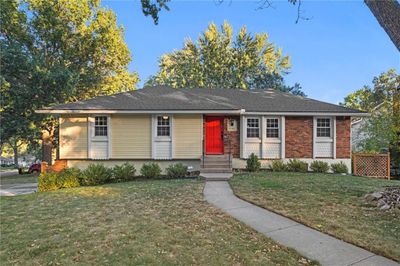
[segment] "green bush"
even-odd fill
[[[57,190],[62,188],[66,188],[79,187],[80,185],[79,178],[80,180],[81,172],[78,168],[68,168],[59,173],[52,172],[50,173],[43,173],[39,176],[38,181],[38,190],[42,192],[43,191],[52,191]]]
[[[288,170],[287,165],[281,160],[274,160],[273,162],[272,160],[271,166],[271,170],[274,172],[283,172]]]
[[[125,164],[119,165],[114,166],[113,171],[113,177],[118,181],[126,180],[130,180],[134,179],[136,171],[134,165],[130,164],[126,162]]]
[[[287,164],[288,170],[292,172],[307,172],[308,170],[308,164],[304,162],[297,159],[290,159],[288,163]]]
[[[175,163],[177,164],[172,164],[168,167],[166,169],[166,174],[168,178],[179,178],[184,177],[187,175],[187,171],[188,167],[181,163]]]
[[[348,173],[348,169],[347,165],[342,162],[338,163],[334,163],[330,165],[332,172],[337,173]]]
[[[261,166],[261,164],[257,156],[253,153],[249,156],[249,157],[246,162],[246,169],[250,172],[255,172],[260,170]]]
[[[329,169],[329,164],[327,162],[319,161],[313,161],[310,165],[310,169],[315,172],[320,173],[327,173]]]
[[[52,191],[57,190],[61,188],[58,181],[58,174],[56,173],[41,173],[38,178],[38,189],[40,192],[47,191]]]
[[[80,181],[82,174],[82,172],[77,168],[66,168],[66,169],[62,171],[59,175],[60,181],[62,183],[62,187],[60,188],[66,188],[79,187],[80,185]]]
[[[86,185],[92,185],[103,184],[109,182],[112,178],[112,169],[106,167],[102,164],[91,164],[82,172],[81,184]]]
[[[161,169],[159,165],[156,163],[149,163],[147,164],[143,164],[142,168],[141,168],[140,172],[143,177],[150,178],[155,178],[159,177],[161,173]]]

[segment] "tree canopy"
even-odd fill
[[[365,151],[371,151],[378,152],[383,148],[388,147],[395,154],[400,155],[400,76],[393,68],[382,74],[373,78],[373,87],[365,86],[355,92],[348,95],[345,99],[343,105],[349,107],[370,112],[372,116],[367,119],[361,130],[367,138],[363,142],[360,148]]]
[[[254,34],[248,33],[246,27],[242,27],[236,36],[234,36],[232,27],[227,21],[219,28],[213,23],[209,24],[208,28],[200,36],[196,43],[191,40],[186,40],[182,49],[165,54],[159,59],[159,71],[148,80],[147,85],[153,85],[158,84],[171,86],[175,88],[191,88],[195,87],[204,88],[231,88],[252,89],[275,88],[285,90],[291,90],[301,92],[301,88],[298,84],[291,88],[284,85],[282,76],[287,73],[290,68],[290,62],[289,57],[282,54],[282,50],[268,41],[268,36],[266,33]]]
[[[27,140],[36,132],[42,128],[52,131],[56,122],[46,117],[35,115],[34,110],[45,106],[90,98],[95,96],[112,94],[124,90],[133,90],[138,80],[138,75],[128,71],[128,65],[131,60],[130,52],[123,38],[123,28],[117,25],[115,15],[111,10],[101,7],[99,0],[84,0],[76,1],[10,0],[1,2],[0,14],[1,24],[0,32],[1,72],[1,128],[2,142],[7,141],[10,137]]]

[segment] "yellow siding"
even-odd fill
[[[88,122],[86,116],[77,116],[62,116],[60,119],[60,131],[59,136],[60,140],[60,159],[86,159],[88,151]]]
[[[111,118],[111,158],[116,159],[144,159],[151,158],[151,115],[113,115]]]
[[[202,151],[202,115],[194,114],[196,115],[174,115],[173,126],[174,126],[173,131],[174,154],[173,159],[196,159],[201,157]]]

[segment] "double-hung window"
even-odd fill
[[[266,121],[266,137],[269,138],[279,138],[279,119],[277,118],[267,118]]]
[[[260,126],[259,119],[257,118],[247,118],[247,138],[259,138]]]
[[[329,118],[317,118],[317,137],[330,138],[331,136],[331,119]]]
[[[95,117],[94,130],[94,136],[97,137],[103,137],[101,136],[107,137],[108,133],[108,117],[106,116],[97,116]]]
[[[157,136],[160,137],[170,137],[170,116],[163,115],[165,116],[157,116]]]

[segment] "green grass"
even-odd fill
[[[35,174],[27,174],[19,175],[17,172],[15,175],[9,176],[1,176],[0,181],[0,185],[1,183],[2,187],[6,187],[10,185],[20,184],[27,183],[32,183],[37,182],[38,178],[38,174],[34,173]]]
[[[293,250],[283,247],[232,218],[224,214],[204,201],[202,193],[204,182],[197,180],[169,180],[137,181],[92,187],[85,187],[33,194],[15,197],[2,198],[0,202],[1,210],[1,225],[0,260],[2,264],[43,265],[47,264],[120,265],[132,264],[171,265],[288,265],[313,264]]]
[[[363,201],[363,196],[370,192],[376,191],[387,185],[400,185],[400,181],[393,181],[362,177],[327,174],[317,174],[285,173],[262,172],[254,174],[238,174],[233,177],[230,182],[236,195],[248,201],[291,218],[316,229],[370,250],[374,252],[400,261],[400,210],[381,211],[374,205],[369,205]]]

